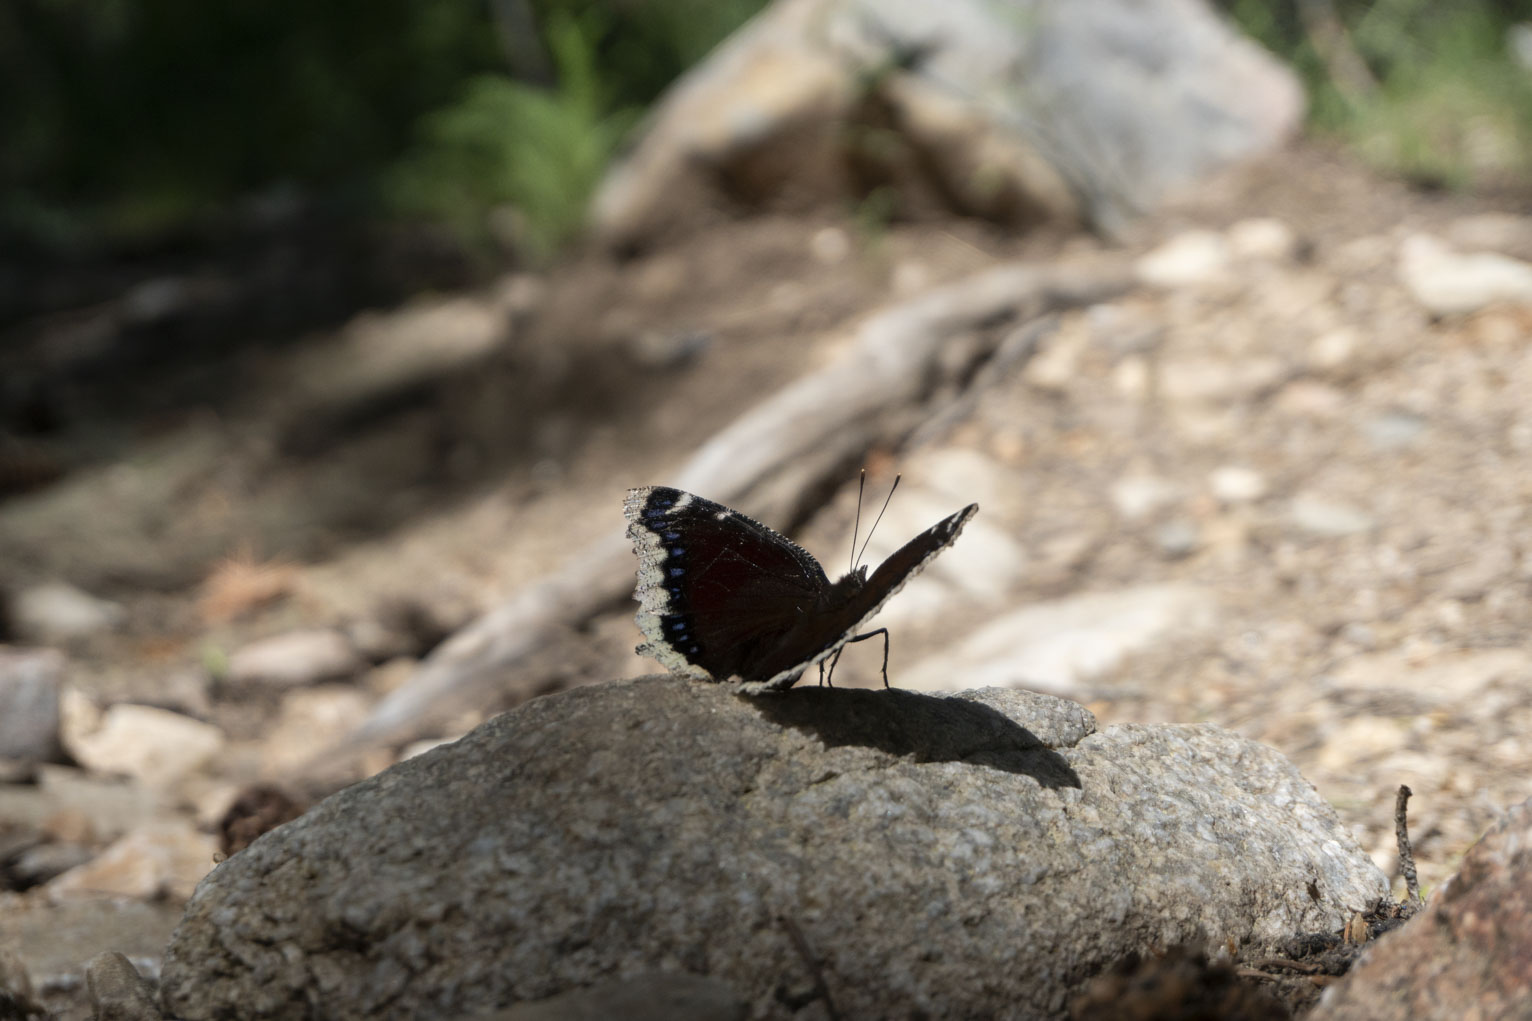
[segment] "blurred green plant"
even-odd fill
[[[8,0],[0,6],[0,215],[3,226],[42,241],[70,241],[73,236],[131,242],[170,230],[237,197],[292,185],[352,202],[365,197],[371,172],[407,145],[413,119],[449,100],[464,76],[500,66],[499,46],[483,9],[469,2],[421,4],[408,0],[336,0],[320,5],[297,0]]]
[[[1257,0],[1233,0],[1225,5],[1244,29],[1298,69],[1309,89],[1313,128],[1342,140],[1375,166],[1424,185],[1458,188],[1532,185],[1532,70],[1516,57],[1511,41],[1515,26],[1532,16],[1532,3],[1483,0],[1303,0],[1274,4]]]
[[[385,182],[385,196],[394,212],[440,220],[462,239],[477,246],[495,239],[493,211],[504,206],[514,210],[513,247],[534,259],[547,259],[580,229],[589,196],[614,149],[638,112],[630,107],[612,110],[596,70],[596,56],[588,33],[568,14],[556,11],[547,27],[547,37],[558,84],[548,89],[522,84],[501,76],[484,75],[469,82],[460,101],[423,119],[417,144],[393,169]]]
[[[253,196],[299,196],[356,218],[409,208],[442,217],[472,237],[493,205],[516,204],[529,244],[546,247],[568,234],[575,212],[626,123],[676,77],[759,8],[765,0],[337,0],[322,4],[291,0],[5,0],[0,3],[0,238],[64,250],[155,243]]]

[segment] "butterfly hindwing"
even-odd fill
[[[638,623],[647,641],[638,651],[655,657],[671,671],[694,677],[723,680],[741,675],[752,661],[777,644],[830,584],[814,557],[771,529],[720,504],[665,486],[630,490],[625,506],[629,537],[639,558]]]

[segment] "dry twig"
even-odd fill
[[[1406,785],[1400,785],[1397,793],[1395,812],[1395,826],[1400,868],[1406,882],[1408,902],[1418,907],[1423,904],[1420,892],[1417,874],[1408,833],[1406,819],[1407,803],[1413,791]]]

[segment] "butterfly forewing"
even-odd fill
[[[822,569],[808,553],[769,528],[717,503],[666,486],[630,490],[625,506],[629,536],[639,557],[638,624],[648,641],[639,651],[653,656],[674,672],[720,680],[742,675],[751,663],[779,644],[830,584]]]

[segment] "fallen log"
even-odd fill
[[[867,318],[841,356],[824,368],[785,387],[704,443],[669,483],[734,506],[772,525],[799,519],[805,493],[826,492],[828,482],[876,446],[894,447],[964,393],[998,349],[1009,363],[1027,358],[1043,330],[1017,331],[1018,326],[1059,310],[1102,301],[1131,289],[1133,282],[1125,263],[1080,266],[1016,264],[998,267],[928,292]],[[536,651],[630,596],[635,580],[628,541],[616,531],[577,554],[563,567],[471,622],[433,651],[411,679],[387,696],[347,739],[309,764],[324,767],[368,747],[403,743],[429,731],[432,723],[455,710],[497,699],[522,700],[550,689],[549,671],[526,663]],[[530,667],[507,683],[504,673],[518,664]]]

